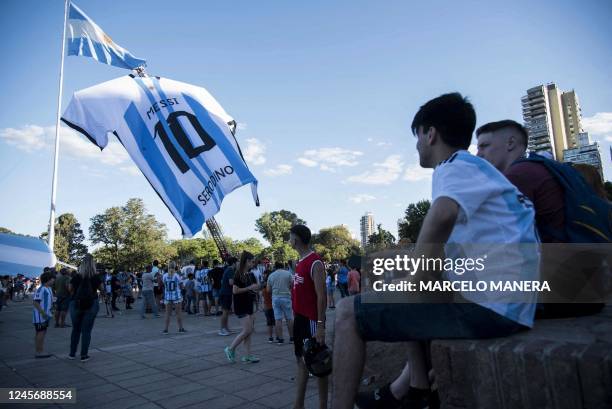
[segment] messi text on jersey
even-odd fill
[[[155,112],[159,112],[162,108],[166,108],[166,107],[179,104],[179,101],[175,98],[167,98],[154,103],[149,109],[147,113],[148,120],[152,118],[156,119]]]

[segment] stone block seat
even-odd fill
[[[580,409],[612,409],[612,305],[607,305],[601,313],[592,316],[564,319],[538,320],[533,329],[507,338],[483,340],[436,340],[431,343],[431,355],[443,409]]]

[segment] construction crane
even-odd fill
[[[227,261],[230,256],[224,241],[223,240],[223,234],[219,225],[213,216],[206,221],[206,225],[218,249],[220,255],[223,261]]]

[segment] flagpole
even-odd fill
[[[57,108],[55,142],[54,159],[51,197],[48,236],[48,244],[51,252],[54,252],[54,241],[55,231],[54,227],[55,223],[55,207],[57,184],[58,163],[59,155],[61,106],[63,89],[63,75],[65,54],[66,32],[67,21],[69,0],[65,0],[64,9],[64,21],[62,39],[62,45],[60,69],[59,84],[59,88]]]

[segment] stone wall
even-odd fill
[[[534,408],[600,409],[612,408],[612,307],[608,306],[602,313],[589,317],[538,321],[532,330],[508,338],[488,340],[434,341],[431,347],[432,359],[443,408],[447,409]]]

